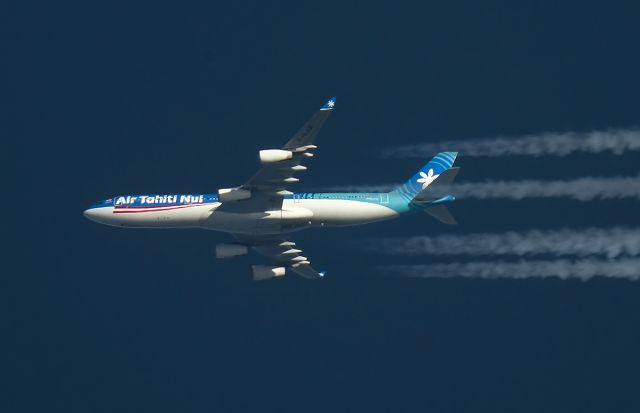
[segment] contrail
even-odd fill
[[[580,201],[586,201],[606,199],[618,199],[627,198],[640,199],[640,177],[613,177],[609,178],[595,177],[583,177],[569,180],[551,180],[547,181],[533,180],[508,181],[496,180],[491,180],[480,182],[466,182],[454,184],[451,188],[451,194],[460,199],[502,199],[519,200],[527,198],[568,198]],[[369,185],[337,186],[324,188],[325,191],[341,191],[352,192],[356,191],[371,192],[388,192],[398,185]]]
[[[609,228],[565,229],[550,231],[533,230],[520,232],[513,231],[502,233],[481,233],[462,235],[419,236],[403,238],[368,239],[359,241],[358,246],[367,250],[390,255],[407,255],[411,256],[422,255],[446,256],[455,255],[487,256],[502,255],[530,256],[544,254],[560,256],[571,255],[581,257],[600,255],[611,259],[622,256],[640,257],[640,228],[613,227]]]
[[[613,261],[602,259],[561,260],[541,261],[529,261],[507,262],[506,261],[453,263],[421,265],[396,265],[380,267],[383,272],[395,275],[422,278],[455,278],[508,279],[544,278],[575,279],[585,281],[598,276],[602,277],[635,280],[640,279],[640,258],[630,258]]]
[[[382,151],[382,156],[389,158],[422,158],[431,156],[435,153],[445,150],[455,150],[465,156],[481,156],[524,155],[537,156],[548,155],[565,156],[575,152],[599,153],[609,151],[614,154],[619,155],[626,151],[640,151],[640,129],[633,129],[614,129],[582,133],[572,132],[559,133],[553,132],[517,137],[499,137],[487,139],[461,140],[454,140],[388,148]]]
[[[590,177],[577,178],[579,179],[567,180],[539,181],[535,180],[509,181],[487,181],[479,183],[461,183],[452,187],[452,193],[461,198],[468,198],[485,199],[500,198],[516,200],[527,198],[569,198],[581,201],[588,201],[599,199],[640,198],[640,177],[614,177],[610,178]]]

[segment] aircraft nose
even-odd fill
[[[97,221],[98,215],[98,213],[95,208],[89,208],[84,211],[83,214],[86,218],[91,220],[93,221]]]
[[[90,220],[101,224],[110,225],[114,225],[121,226],[119,222],[115,218],[112,212],[114,207],[105,206],[102,204],[97,204],[83,211],[84,217]]]

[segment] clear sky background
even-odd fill
[[[600,279],[590,281],[419,279],[391,277],[373,271],[374,265],[407,263],[402,257],[374,257],[348,246],[361,238],[538,229],[639,226],[638,200],[578,202],[569,200],[461,201],[451,207],[461,224],[451,229],[424,215],[362,227],[304,232],[294,236],[326,279],[314,283],[291,276],[272,282],[253,283],[249,265],[264,262],[258,255],[220,262],[211,255],[216,243],[230,241],[225,234],[196,230],[165,231],[123,230],[98,225],[83,218],[82,210],[97,200],[128,193],[202,193],[243,183],[258,167],[256,151],[281,146],[329,96],[338,96],[337,107],[318,138],[320,148],[297,188],[302,190],[331,185],[386,183],[404,181],[427,160],[388,160],[375,156],[381,148],[405,144],[532,134],[548,131],[584,131],[634,127],[640,124],[639,8],[632,2],[413,2],[294,2],[162,2],[138,3],[21,1],[2,6],[3,62],[2,158],[4,166],[4,263],[0,282],[1,412],[55,411],[74,412],[152,411],[157,412],[245,411],[638,412],[640,282]],[[460,158],[460,181],[576,178],[583,176],[637,176],[640,155],[629,153],[546,157]],[[417,257],[411,263],[430,263],[432,258]]]

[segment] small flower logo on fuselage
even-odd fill
[[[434,175],[434,171],[433,169],[429,169],[427,173],[426,173],[422,171],[419,173],[421,177],[422,178],[417,179],[417,182],[422,184],[422,190],[423,190],[440,175]]]

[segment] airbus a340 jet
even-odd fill
[[[246,183],[237,187],[220,189],[214,194],[158,194],[117,196],[95,204],[83,212],[88,219],[107,225],[129,228],[200,228],[231,233],[236,242],[216,245],[216,257],[223,258],[245,255],[251,248],[271,261],[271,265],[252,265],[253,279],[260,280],[283,276],[288,270],[310,279],[321,278],[324,274],[313,269],[309,260],[289,237],[290,233],[309,228],[359,225],[396,218],[402,215],[424,211],[444,223],[456,223],[444,205],[454,200],[448,190],[460,168],[453,167],[457,152],[440,152],[405,183],[390,192],[378,193],[292,193],[289,186],[299,181],[294,175],[307,169],[303,164],[312,157],[317,147],[314,143],[319,130],[334,109],[336,100],[334,96],[324,104],[282,148],[259,150],[259,159],[262,166]]]

